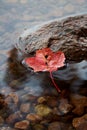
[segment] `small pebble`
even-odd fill
[[[39,97],[37,101],[37,102],[41,104],[42,103],[46,101],[46,98],[44,97]]]
[[[30,123],[28,122],[30,121],[25,120],[15,123],[14,127],[18,129],[20,129],[24,130],[28,128]]]
[[[66,113],[70,112],[73,107],[71,104],[69,104],[67,99],[61,99],[60,101],[59,108],[58,106],[59,111],[63,114],[68,114]]]
[[[39,104],[41,105],[37,105],[35,108],[36,113],[41,116],[46,116],[52,112],[51,107],[50,109],[47,105]]]
[[[74,107],[74,109],[72,111],[73,113],[78,115],[82,115],[84,112],[85,107],[87,107],[87,97],[85,96],[80,95],[76,94],[72,94],[71,96],[70,94],[70,99],[72,104]]]
[[[3,125],[4,121],[4,120],[0,115],[0,126]]]
[[[42,119],[42,117],[36,114],[30,113],[32,114],[28,114],[26,117],[26,119],[32,122],[35,122],[43,120]]]
[[[6,118],[6,122],[9,124],[13,124],[16,120],[18,120],[22,118],[22,116],[20,112],[16,112],[8,116],[8,118]]]
[[[28,113],[30,109],[30,103],[23,103],[25,104],[21,104],[20,109],[20,111],[24,113]]]
[[[86,114],[81,117],[74,118],[72,123],[73,125],[73,127],[77,128],[81,125],[85,123],[83,122],[87,122],[87,114]]]

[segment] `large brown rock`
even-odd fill
[[[56,51],[60,50],[64,52],[68,60],[78,60],[87,59],[87,15],[83,15],[81,16],[77,16],[66,18],[62,20],[57,20],[50,22],[47,23],[43,25],[39,26],[35,27],[37,28],[27,30],[19,37],[19,41],[16,47],[20,50],[26,54],[28,54],[34,52],[38,49],[49,47],[54,51]]]

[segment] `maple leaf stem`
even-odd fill
[[[52,81],[53,84],[58,92],[62,92],[61,91],[55,82],[52,75],[52,72],[50,70],[50,77]]]

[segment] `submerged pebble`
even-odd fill
[[[60,103],[58,108],[61,114],[62,115],[66,114],[72,110],[73,106],[69,103],[67,99],[62,99],[61,98]]]
[[[35,130],[47,130],[43,125],[39,124],[34,124],[36,125],[32,126],[32,129]]]
[[[72,126],[76,128],[76,130],[80,130],[82,128],[83,130],[86,130],[87,128],[87,114],[86,114],[81,117],[74,118],[72,124],[74,125]],[[85,129],[83,129],[83,128],[84,128]],[[81,127],[81,128],[80,128],[80,127]]]
[[[53,110],[46,105],[42,104],[38,105],[36,105],[35,108],[36,113],[41,116],[45,116],[49,115],[52,111]]]
[[[18,129],[24,130],[28,128],[29,126],[29,121],[25,120],[23,120],[14,124],[16,125],[14,127]]]
[[[0,115],[0,125],[1,127],[4,123],[4,120]]]
[[[85,96],[80,95],[76,94],[71,94],[70,97],[71,103],[73,104],[74,108],[72,111],[73,113],[78,115],[82,115],[85,111],[84,110],[86,106],[87,108],[87,97]]]
[[[66,129],[67,129],[65,124],[61,122],[53,122],[52,124],[51,122],[48,128],[48,130],[60,130],[65,128]]]
[[[28,113],[30,110],[30,103],[23,103],[25,104],[21,104],[20,109],[20,111],[24,113]]]
[[[12,124],[16,122],[16,120],[18,120],[22,119],[22,115],[19,111],[17,112],[16,112],[12,114],[11,114],[6,118],[6,122],[9,124]]]
[[[38,122],[42,120],[42,117],[39,115],[32,113],[31,113],[27,115],[26,118],[28,120],[32,122]]]

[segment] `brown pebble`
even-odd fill
[[[87,121],[85,121],[85,122],[80,125],[80,126],[75,129],[77,130],[87,130]]]
[[[63,114],[59,111],[58,107],[54,107],[52,112],[53,112],[54,115],[58,115],[61,116]]]
[[[30,121],[25,120],[15,123],[14,127],[18,129],[20,129],[24,130],[28,128],[29,126],[29,122]]]
[[[38,104],[40,105],[35,106],[35,110],[37,114],[43,117],[44,116],[48,116],[52,111],[52,109],[46,105],[42,104]]]
[[[67,130],[66,125],[64,123],[60,122],[53,122],[49,125],[48,130],[63,130],[61,129],[66,130]]]
[[[36,114],[32,113],[30,115],[29,113],[26,117],[26,119],[32,122],[35,122],[43,120],[42,119],[42,117]]]
[[[22,116],[20,112],[16,112],[8,116],[8,118],[6,118],[6,122],[9,124],[11,124],[15,122],[17,120],[22,118]]]
[[[21,104],[20,109],[20,111],[24,113],[28,113],[30,109],[30,104],[28,103],[23,103],[25,104]]]
[[[46,100],[46,98],[44,97],[39,97],[37,100],[38,103],[44,103]]]
[[[16,104],[18,104],[19,100],[19,98],[17,94],[15,93],[10,93],[6,98],[5,100],[7,104],[11,103],[12,101]]]
[[[76,94],[72,94],[70,98],[72,105],[73,103],[74,108],[72,112],[75,114],[80,115],[82,115],[84,112],[85,107],[87,107],[87,97],[85,96],[80,95]]]
[[[46,129],[43,125],[39,124],[35,124],[33,127],[33,130],[46,130]]]
[[[15,104],[17,104],[19,100],[19,98],[17,94],[15,93],[11,93],[10,92],[9,97],[10,95],[13,100]]]
[[[77,128],[82,125],[86,120],[87,123],[87,114],[84,115],[84,116],[76,118],[74,118],[72,123],[73,125],[73,127]]]
[[[54,122],[49,125],[48,130],[61,130],[59,122]]]
[[[53,97],[49,96],[51,97],[48,96],[47,98],[47,102],[48,106],[52,107],[56,107],[58,104],[58,98],[57,97]]]
[[[60,103],[58,109],[61,113],[62,114],[66,114],[71,111],[71,109],[74,107],[70,104],[69,104],[67,99],[63,99],[63,97],[60,101]]]
[[[4,119],[0,116],[0,124],[1,126],[4,122]]]

